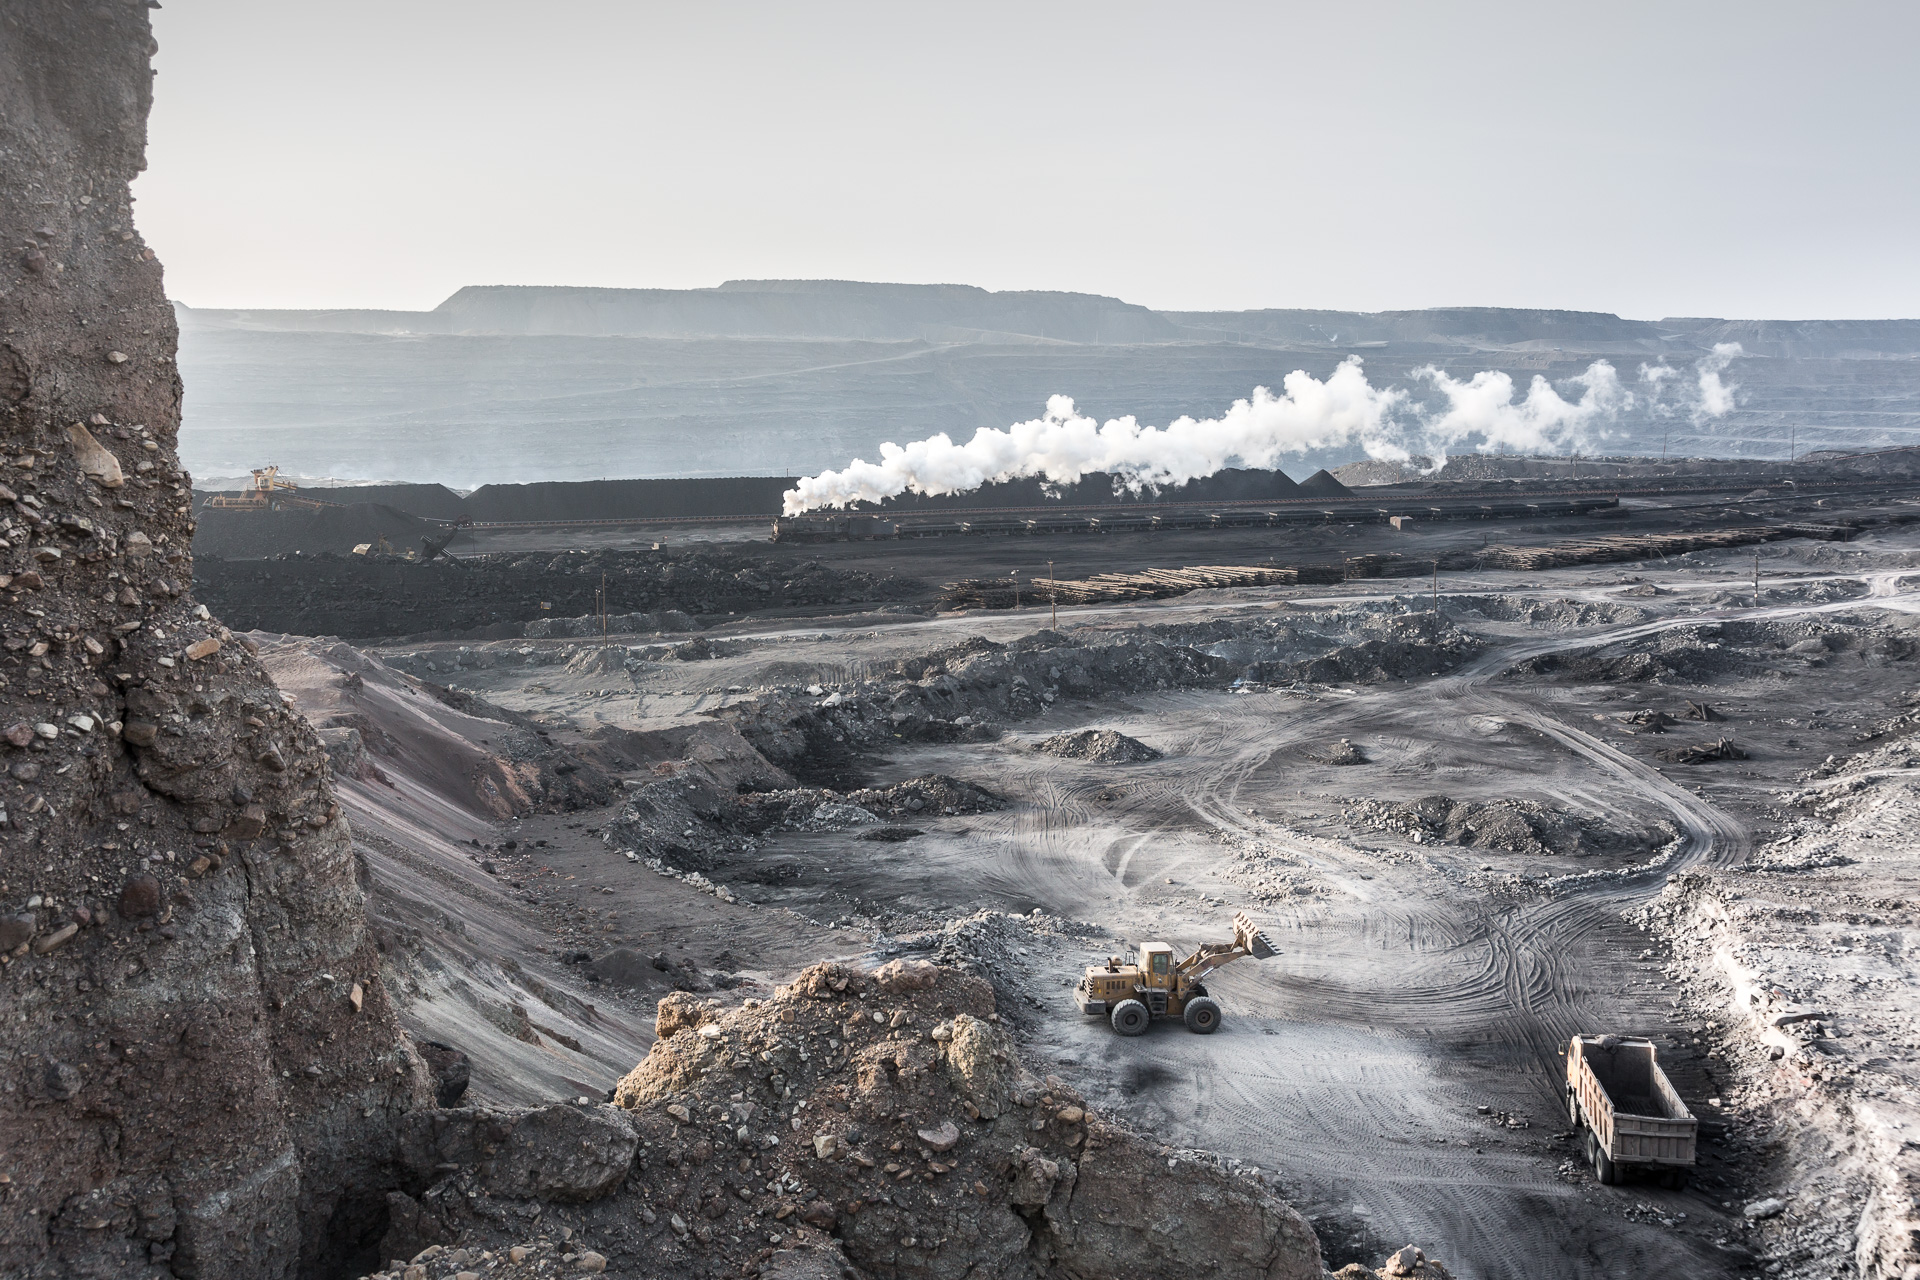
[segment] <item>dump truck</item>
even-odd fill
[[[1139,947],[1138,964],[1124,964],[1120,956],[1110,956],[1105,966],[1089,966],[1075,989],[1075,1001],[1082,1014],[1106,1016],[1116,1033],[1129,1037],[1143,1034],[1155,1017],[1180,1017],[1195,1034],[1211,1034],[1221,1025],[1220,1005],[1209,996],[1203,980],[1208,974],[1245,955],[1264,960],[1280,953],[1244,911],[1234,915],[1234,936],[1232,942],[1204,944],[1183,959],[1175,960],[1173,947],[1163,942],[1145,942]]]
[[[1657,1061],[1656,1045],[1646,1038],[1607,1035],[1575,1035],[1566,1050],[1566,1099],[1571,1120],[1585,1135],[1586,1153],[1599,1183],[1610,1185],[1621,1181],[1627,1171],[1637,1169],[1658,1174],[1669,1188],[1683,1186],[1695,1161],[1698,1122],[1681,1099]]]

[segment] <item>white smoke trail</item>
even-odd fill
[[[1598,360],[1566,383],[1580,388],[1579,398],[1570,401],[1538,374],[1520,399],[1511,375],[1487,370],[1462,381],[1431,365],[1413,375],[1435,389],[1441,404],[1422,406],[1405,389],[1372,387],[1357,356],[1346,358],[1324,382],[1298,369],[1285,377],[1279,396],[1262,386],[1218,418],[1181,417],[1163,428],[1143,427],[1132,415],[1100,423],[1079,413],[1065,395],[1050,397],[1044,416],[1003,429],[981,428],[963,445],[943,433],[907,445],[884,443],[879,463],[856,459],[846,467],[802,479],[783,495],[785,514],[878,501],[907,492],[935,495],[967,492],[986,483],[1036,477],[1067,485],[1091,473],[1109,473],[1134,490],[1181,484],[1233,465],[1272,469],[1283,455],[1356,444],[1371,458],[1404,461],[1421,452],[1441,466],[1449,448],[1469,444],[1480,451],[1561,452],[1584,449],[1614,420],[1640,402],[1608,361]],[[1718,417],[1732,408],[1732,392],[1718,377],[1740,348],[1727,343],[1699,366],[1700,413]],[[1677,372],[1663,365],[1640,369],[1648,401],[1657,406],[1661,384]]]
[[[1407,399],[1404,391],[1374,388],[1366,378],[1359,358],[1349,357],[1324,382],[1298,370],[1286,376],[1280,396],[1262,387],[1215,420],[1181,417],[1164,428],[1142,427],[1132,415],[1100,423],[1077,412],[1069,396],[1051,396],[1044,416],[1003,429],[981,428],[962,446],[943,433],[905,445],[883,443],[878,464],[857,459],[844,469],[805,478],[783,496],[788,515],[820,507],[843,507],[857,501],[877,501],[903,493],[945,494],[969,491],[985,483],[1038,476],[1056,483],[1074,483],[1090,472],[1109,472],[1134,489],[1178,484],[1213,473],[1234,462],[1254,468],[1273,468],[1281,455],[1356,442],[1373,457],[1405,459],[1407,450],[1393,439],[1392,414]]]

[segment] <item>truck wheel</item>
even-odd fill
[[[1663,1175],[1662,1182],[1666,1188],[1677,1191],[1685,1188],[1689,1179],[1689,1171],[1681,1168],[1670,1169]]]
[[[1201,997],[1189,1001],[1185,1007],[1184,1020],[1189,1030],[1196,1034],[1210,1034],[1219,1028],[1221,1017],[1219,1006],[1211,998]]]
[[[1615,1185],[1618,1180],[1618,1172],[1614,1162],[1610,1159],[1596,1135],[1593,1139],[1593,1164],[1596,1180],[1602,1185]]]
[[[1578,1126],[1580,1120],[1580,1109],[1577,1095],[1570,1089],[1567,1094],[1567,1105],[1570,1121]]]
[[[1116,1033],[1125,1036],[1138,1036],[1146,1031],[1150,1022],[1150,1015],[1145,1005],[1137,999],[1125,999],[1116,1005],[1111,1014],[1111,1024]]]

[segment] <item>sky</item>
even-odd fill
[[[1920,316],[1920,87],[1911,72],[1920,12],[1912,3],[1323,3],[770,3],[526,0],[169,0],[153,16],[159,47],[148,171],[135,184],[139,224],[165,264],[170,295],[193,306],[429,308],[468,283],[698,288],[737,278],[840,278],[1094,292],[1163,309],[1549,307],[1656,317],[1876,318]]]

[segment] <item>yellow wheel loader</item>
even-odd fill
[[[1134,1037],[1145,1032],[1154,1017],[1180,1017],[1195,1034],[1210,1034],[1220,1026],[1221,1012],[1202,981],[1209,973],[1242,956],[1267,959],[1280,953],[1244,911],[1235,914],[1233,941],[1202,945],[1189,956],[1176,961],[1170,944],[1149,941],[1140,946],[1138,964],[1123,964],[1121,956],[1110,957],[1105,966],[1089,966],[1075,990],[1075,1001],[1082,1014],[1106,1016],[1117,1034]]]

